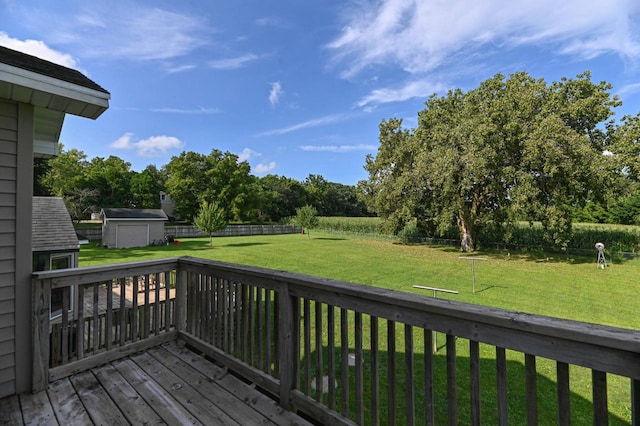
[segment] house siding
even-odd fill
[[[16,392],[16,318],[15,314],[16,296],[16,226],[17,165],[18,117],[18,105],[12,102],[0,101],[0,247],[0,304],[3,308],[0,315],[0,397],[6,396]]]

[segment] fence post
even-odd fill
[[[278,334],[279,338],[280,391],[279,393],[280,405],[287,410],[291,410],[292,406],[290,398],[290,393],[294,386],[295,377],[297,376],[298,363],[294,356],[295,345],[294,334],[294,317],[294,305],[298,299],[289,295],[288,284],[283,282],[280,286],[279,293],[279,313],[278,324],[279,330]]]
[[[33,300],[32,307],[32,349],[33,357],[32,380],[32,392],[34,393],[45,390],[48,386],[49,380],[50,344],[50,309],[51,287],[51,280],[40,280],[32,279]]]

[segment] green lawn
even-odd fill
[[[471,265],[469,261],[460,259],[461,253],[457,247],[405,246],[387,242],[313,231],[310,239],[300,234],[264,236],[213,238],[214,248],[209,247],[207,238],[182,240],[180,245],[126,249],[107,249],[93,246],[83,247],[80,253],[80,267],[185,255],[296,272],[427,295],[432,293],[412,288],[415,284],[460,291],[458,295],[442,294],[438,297],[526,312],[635,329],[640,329],[639,303],[636,296],[640,290],[640,271],[636,260],[614,263],[607,270],[596,269],[596,252],[590,257],[568,257],[556,254],[548,257],[543,253],[509,253],[502,251],[484,251],[473,254],[488,260],[475,262],[476,294],[472,292]],[[584,369],[572,368],[572,410],[574,424],[582,424],[586,419],[580,416],[591,414],[588,402],[591,398],[590,373]],[[539,420],[555,422],[555,363],[541,359],[538,363],[540,410],[550,416]],[[609,379],[610,424],[624,424],[630,422],[629,401],[629,381],[614,377]],[[508,352],[510,381],[523,382],[523,354]],[[510,422],[516,424],[525,419],[521,398],[510,391],[510,397],[515,407],[510,412]],[[488,375],[494,374],[494,349],[482,345],[481,354]],[[468,363],[468,346],[459,341],[457,350],[461,366]],[[461,367],[458,379],[462,390],[468,377]],[[483,402],[483,409],[491,410],[491,392],[487,392],[487,403]],[[469,397],[463,392],[459,403]],[[492,418],[491,412],[485,419]]]
[[[607,270],[596,269],[596,250],[591,257],[569,257],[556,254],[550,257],[542,253],[509,253],[502,251],[486,251],[474,253],[475,257],[485,257],[487,261],[475,261],[476,294],[472,293],[471,265],[469,261],[460,259],[461,253],[457,247],[416,245],[406,246],[387,242],[312,231],[311,239],[299,234],[260,236],[213,238],[214,248],[209,247],[207,238],[182,240],[180,245],[124,249],[106,249],[95,245],[83,246],[80,253],[80,267],[187,255],[191,256],[289,271],[411,292],[425,294],[423,290],[413,289],[414,284],[460,291],[458,295],[443,294],[438,297],[526,312],[635,329],[640,329],[639,305],[636,296],[640,291],[640,277],[639,260],[611,264]]]

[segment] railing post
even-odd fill
[[[293,333],[294,327],[294,321],[299,319],[294,318],[294,308],[295,298],[290,297],[287,283],[281,283],[279,291],[279,317],[278,321],[279,331],[278,335],[279,339],[280,375],[280,405],[287,410],[291,410],[292,406],[290,398],[290,393],[294,386],[294,381],[297,374],[298,363],[294,360],[295,342]]]
[[[50,308],[51,286],[51,280],[43,280],[41,281],[33,279],[32,282],[33,295],[32,310],[32,326],[33,330],[32,345],[33,358],[32,381],[32,392],[36,393],[47,388],[49,381],[50,341]]]
[[[176,272],[176,284],[175,307],[175,330],[179,332],[186,330],[186,303],[187,287],[188,273],[179,261]]]

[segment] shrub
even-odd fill
[[[421,242],[422,238],[424,237],[422,233],[418,227],[416,219],[414,218],[406,224],[402,230],[398,234],[399,240],[401,244],[408,244]]]

